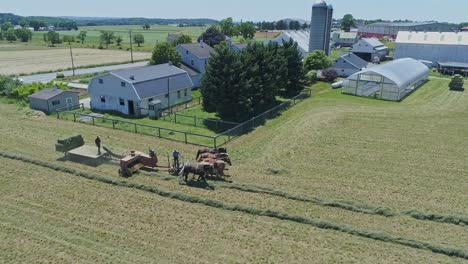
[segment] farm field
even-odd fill
[[[0,72],[3,74],[22,74],[53,70],[58,70],[67,68],[71,68],[70,49],[60,48],[34,49],[20,50],[11,50],[9,46],[4,49],[0,44]],[[125,62],[130,61],[130,52],[114,50],[84,49],[73,49],[73,54],[75,67],[100,64]],[[134,60],[149,59],[152,54],[145,52],[133,52]]]
[[[468,230],[464,224],[418,220],[406,214],[408,210],[463,217],[467,216],[468,163],[468,93],[449,92],[447,80],[431,80],[400,104],[344,95],[322,83],[313,86],[313,96],[288,110],[279,117],[227,146],[235,164],[228,172],[233,183],[209,182],[211,188],[204,189],[180,185],[177,179],[164,176],[164,172],[137,175],[118,184],[110,184],[0,156],[5,169],[0,172],[0,223],[2,227],[1,260],[64,262],[81,259],[85,262],[153,262],[211,262],[380,263],[462,263],[464,258],[433,253],[429,250],[395,243],[396,239],[412,241],[411,245],[428,243],[432,249],[457,249],[451,252],[467,252]],[[1,141],[0,151],[19,154],[63,167],[94,173],[115,181],[121,181],[115,162],[93,167],[62,160],[62,154],[53,151],[56,138],[81,132],[90,145],[95,135],[101,135],[104,144],[117,152],[131,148],[139,150],[156,149],[163,166],[167,156],[173,149],[178,149],[186,159],[192,160],[197,147],[126,132],[37,116],[14,105],[0,104]],[[130,187],[135,185],[153,186],[163,190],[223,203],[195,201],[176,194],[167,199],[156,193]],[[270,210],[317,221],[297,221],[257,215],[257,210]],[[230,205],[257,209],[232,211]],[[375,234],[374,239],[365,236],[363,231]],[[385,236],[393,238],[383,242],[378,239]],[[297,197],[316,197],[307,201]],[[336,224],[339,228],[329,229],[330,224]],[[345,230],[361,230],[352,234]]]

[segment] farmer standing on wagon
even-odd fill
[[[102,154],[101,153],[101,140],[99,136],[97,136],[95,140],[95,143],[98,149],[98,155]]]

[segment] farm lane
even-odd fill
[[[144,61],[140,62],[114,65],[89,68],[79,69],[75,70],[75,75],[89,74],[93,73],[97,73],[105,71],[109,71],[125,69],[146,66],[148,63],[148,61]],[[68,70],[70,71],[57,72],[41,74],[29,75],[25,76],[21,76],[20,79],[24,83],[42,82],[45,83],[49,82],[56,78],[57,73],[62,73],[66,76],[73,76],[73,70]]]

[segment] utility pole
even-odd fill
[[[132,32],[131,30],[129,31],[130,43],[131,59],[132,64],[134,61],[133,57],[133,53],[132,38]]]
[[[72,65],[73,76],[75,76],[75,71],[74,62],[72,50],[71,42],[69,42],[70,52],[71,59]]]

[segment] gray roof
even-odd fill
[[[179,46],[193,54],[199,58],[210,58],[215,52],[215,50],[207,44],[202,42],[203,43],[184,44],[180,44]]]
[[[384,44],[377,39],[375,38],[365,38],[361,40],[367,42],[370,46],[375,47],[373,48],[384,46]]]
[[[385,77],[395,83],[398,87],[403,87],[407,86],[416,80],[424,76],[429,74],[429,68],[422,63],[416,60],[409,58],[403,58],[388,63],[365,69],[348,77],[348,79],[354,80],[358,80],[360,74],[367,73],[372,73],[384,76]]]
[[[71,92],[80,94],[78,93],[80,92],[66,91],[62,90],[55,87],[48,89],[44,89],[35,93],[31,95],[29,95],[29,98],[32,98],[44,100],[48,100],[52,98],[65,92]]]
[[[468,69],[468,63],[456,62],[445,62],[437,61],[437,64],[442,67],[446,67],[459,68]]]
[[[358,69],[362,69],[367,67],[368,64],[369,63],[362,59],[358,56],[353,53],[349,52],[351,53],[346,53],[341,55],[340,58],[344,60]]]
[[[158,65],[155,65],[142,67],[123,70],[115,71],[110,72],[110,74],[114,75],[128,82],[133,84],[146,81],[163,78],[167,77],[181,74],[186,73],[185,71],[172,65],[166,64],[162,64]],[[135,77],[132,80],[131,77]]]
[[[428,25],[436,23],[437,22],[376,22],[378,23],[373,23],[365,26],[378,26],[395,27],[412,27],[417,26]]]
[[[184,64],[181,64],[180,68],[185,71],[191,76],[198,75],[201,73],[197,71]]]

